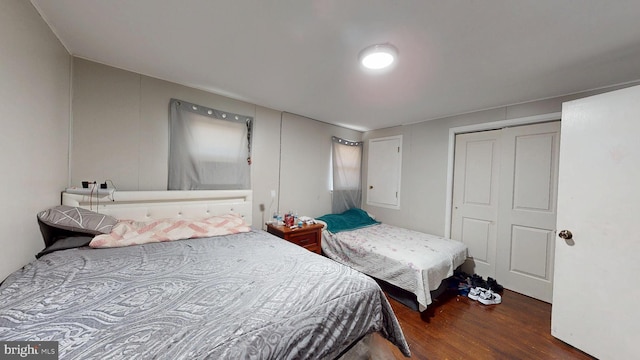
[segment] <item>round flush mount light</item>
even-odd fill
[[[368,69],[375,70],[380,70],[388,68],[395,62],[398,55],[397,49],[393,45],[386,43],[388,44],[381,44],[369,46],[360,52],[359,57],[361,65]]]

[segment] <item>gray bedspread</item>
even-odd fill
[[[32,262],[8,277],[0,287],[0,340],[43,341],[59,341],[59,359],[333,359],[365,334],[379,331],[407,356],[409,350],[398,323],[384,295],[375,282],[363,274],[261,231],[211,238],[186,240],[110,249],[73,249],[52,253]]]

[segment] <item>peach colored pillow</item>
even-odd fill
[[[251,229],[239,214],[227,214],[200,219],[165,219],[142,222],[130,220],[122,220],[117,223],[109,234],[96,235],[88,246],[94,248],[102,248],[121,247],[148,243],[207,237],[247,232]]]

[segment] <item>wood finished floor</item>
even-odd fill
[[[449,292],[442,295],[422,314],[412,310],[392,299],[389,300],[401,325],[412,353],[412,359],[428,359],[432,360],[449,359],[595,359],[590,356],[553,337],[550,333],[551,319],[551,305],[505,289],[501,305],[487,306],[483,305],[466,297]],[[398,349],[386,342],[396,359],[405,359]]]

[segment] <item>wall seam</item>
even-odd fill
[[[278,159],[278,189],[277,198],[276,211],[279,215],[280,211],[279,205],[280,206],[281,187],[282,171],[282,138],[283,120],[283,116],[284,112],[280,112],[279,146]]]
[[[73,56],[69,55],[70,62],[69,65],[69,114],[68,137],[68,149],[67,147],[68,155],[68,166],[67,183],[67,187],[71,187],[72,175],[72,160],[73,138],[73,126],[74,122],[73,111],[73,99],[74,89],[73,85],[74,75],[74,60]]]
[[[139,79],[139,90],[138,113],[138,127],[139,139],[142,138],[142,80],[142,75],[138,75]],[[141,179],[140,176],[141,170],[140,172],[141,166],[141,147],[142,141],[138,141],[137,161],[138,165],[137,178],[138,190],[141,190],[140,183]]]

